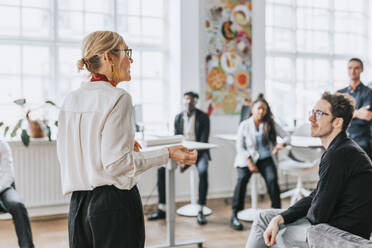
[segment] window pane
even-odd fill
[[[51,18],[49,14],[49,11],[44,10],[34,9],[23,8],[22,11],[22,35],[27,36],[32,36],[49,37],[50,33],[50,24]]]
[[[83,6],[84,0],[58,0],[58,8],[62,10],[83,10]]]
[[[298,30],[297,33],[297,48],[299,51],[308,52],[329,52],[330,50],[329,45],[329,32],[315,31]]]
[[[83,37],[83,14],[80,12],[73,12],[61,11],[59,12],[58,21],[58,25],[59,25],[58,29],[59,33],[58,32],[58,37],[64,39],[77,39],[81,40]]]
[[[85,0],[85,9],[86,11],[99,12],[109,13],[113,13],[114,10],[113,9],[114,1],[112,0]]]
[[[4,76],[0,75],[0,103],[2,104],[7,103],[11,103],[15,100],[19,98],[21,98],[21,89],[20,76]]]
[[[0,5],[0,14],[1,12],[0,19],[0,34],[9,35],[19,35],[20,33],[20,11],[18,7],[1,7]]]
[[[48,8],[50,7],[50,0],[23,0],[22,3],[23,6],[31,7]]]
[[[336,31],[345,32],[351,32],[361,34],[365,34],[366,27],[368,22],[366,17],[361,14],[357,13],[350,14],[349,12],[335,12],[335,29]]]
[[[113,17],[108,15],[98,14],[86,14],[85,17],[85,33],[86,35],[94,31],[101,30],[113,30]]]
[[[62,47],[58,49],[58,54],[59,62],[58,60],[59,68],[58,66],[59,72],[59,74],[64,75],[78,75],[77,70],[77,63],[80,58],[81,60],[81,52],[80,48],[70,48]]]
[[[335,60],[334,63],[334,84],[334,88],[333,90],[335,91],[342,88],[346,87],[348,80],[349,82],[347,67],[348,60],[346,59],[342,60]]]
[[[301,29],[311,29],[324,30],[328,30],[329,28],[329,20],[330,14],[331,13],[326,10],[310,9],[302,8],[298,8],[297,11],[297,27]]]
[[[164,5],[163,0],[142,0],[142,15],[144,16],[148,16],[163,17],[164,13],[163,15]]]
[[[294,16],[294,12],[292,7],[282,6],[277,5],[274,10],[273,13],[274,15],[273,20],[275,24],[275,26],[281,27],[292,28],[294,23],[293,22]]]
[[[130,15],[135,15],[139,16],[141,13],[140,4],[140,0],[135,1],[131,0],[120,0],[122,1],[117,1],[117,10],[119,14]]]
[[[131,65],[131,70],[130,68],[132,78],[135,77],[139,77],[141,74],[141,53],[138,51],[134,50],[133,53],[132,57],[133,59],[133,63]]]
[[[131,43],[137,43],[141,41],[141,22],[139,17],[135,17],[119,16],[118,23],[118,30],[123,36],[126,42]]]
[[[23,82],[23,94],[29,103],[37,104],[41,102],[46,99],[47,94],[47,88],[44,88],[47,84],[49,80],[45,77],[24,77]]]
[[[49,64],[50,66],[49,55],[49,48],[47,47],[31,46],[24,46],[23,49],[23,72],[27,74],[42,75],[48,75],[50,71]]]
[[[163,82],[159,80],[144,80],[143,83],[143,97],[142,102],[144,103],[148,103],[152,104],[153,103],[161,105],[162,101],[163,103],[164,95],[163,96],[164,91]]]
[[[144,69],[143,72],[142,76],[147,77],[154,77],[158,78],[163,76],[163,54],[160,52],[143,52],[142,55],[142,65]]]
[[[163,20],[159,19],[151,18],[142,18],[143,28],[143,41],[146,43],[161,43],[163,40],[163,29],[164,25]]]
[[[306,0],[296,0],[296,4],[299,6],[308,7],[325,8],[329,8],[329,0],[310,0],[312,1]],[[337,2],[336,0],[335,2]]]
[[[266,31],[267,37],[266,36],[267,42],[267,48],[268,50],[289,51],[294,51],[295,49],[294,45],[295,46],[293,37],[294,35],[293,31],[286,29],[277,28],[273,28],[267,27],[267,33]]]
[[[21,65],[20,54],[20,46],[12,45],[0,45],[0,53],[5,59],[0,60],[0,73],[3,74],[19,74],[21,70],[20,69]]]

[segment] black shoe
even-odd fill
[[[198,224],[202,225],[207,224],[207,221],[202,211],[199,211],[197,216],[197,220]]]
[[[236,215],[233,215],[230,220],[230,227],[235,230],[243,230],[244,227],[239,220]]]
[[[149,221],[158,220],[165,219],[166,215],[166,212],[162,210],[158,209],[156,212],[149,216],[148,215],[148,219]]]

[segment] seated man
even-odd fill
[[[185,111],[178,114],[175,119],[175,134],[183,134],[187,140],[208,143],[210,128],[209,116],[202,111],[196,108],[196,104],[199,97],[197,93],[191,91],[184,94]],[[199,198],[198,203],[200,207],[197,218],[198,224],[206,224],[207,222],[202,210],[206,203],[208,187],[208,160],[210,160],[210,155],[209,150],[199,150],[196,165],[199,176]],[[158,167],[158,187],[159,203],[157,212],[149,216],[148,220],[156,220],[165,218],[165,167]],[[181,167],[181,173],[188,167]]]
[[[320,138],[323,146],[326,150],[321,159],[319,169],[319,181],[316,188],[309,196],[302,199],[287,210],[270,210],[262,211],[253,225],[246,247],[265,247],[277,244],[277,247],[307,247],[306,238],[307,229],[312,225],[325,223],[369,240],[372,229],[372,195],[369,191],[372,187],[372,163],[365,151],[353,141],[347,137],[346,131],[353,116],[354,108],[354,101],[350,96],[341,93],[331,94],[326,92],[316,104],[309,118],[311,125],[311,136]]]
[[[34,247],[32,239],[32,234],[29,220],[27,211],[19,196],[14,187],[14,180],[13,161],[11,153],[9,146],[6,142],[0,140],[0,208],[11,214],[14,222],[16,232],[18,239],[19,246],[22,248],[29,248]]]

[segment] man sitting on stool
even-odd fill
[[[209,116],[205,113],[195,107],[199,96],[197,93],[191,91],[184,93],[184,101],[186,110],[178,114],[175,119],[175,134],[183,134],[187,140],[208,143],[210,128]],[[207,222],[202,210],[206,203],[208,187],[208,160],[210,160],[210,155],[209,150],[199,150],[196,165],[199,176],[199,197],[198,204],[201,206],[197,216],[197,222],[200,224],[206,224]],[[158,167],[158,182],[157,184],[158,188],[159,202],[158,209],[155,213],[148,217],[148,220],[156,220],[165,218],[165,167]],[[186,167],[181,167],[181,173],[188,168]]]
[[[16,191],[14,185],[14,180],[13,161],[9,145],[5,142],[0,140],[0,209],[10,213],[12,216],[15,227],[16,232],[18,239],[19,246],[22,248],[33,248],[32,234],[29,220],[27,211],[24,205],[21,200],[19,195]]]

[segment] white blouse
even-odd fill
[[[80,88],[70,93],[65,99],[59,115],[57,146],[57,152],[60,164],[63,194],[81,190],[90,190],[103,185],[113,185],[120,189],[130,189],[138,183],[138,175],[150,168],[168,163],[169,151],[165,148],[159,150],[142,152],[134,152],[134,141],[133,110],[131,97],[125,90],[113,87],[109,82],[100,81],[98,82],[83,82]]]

